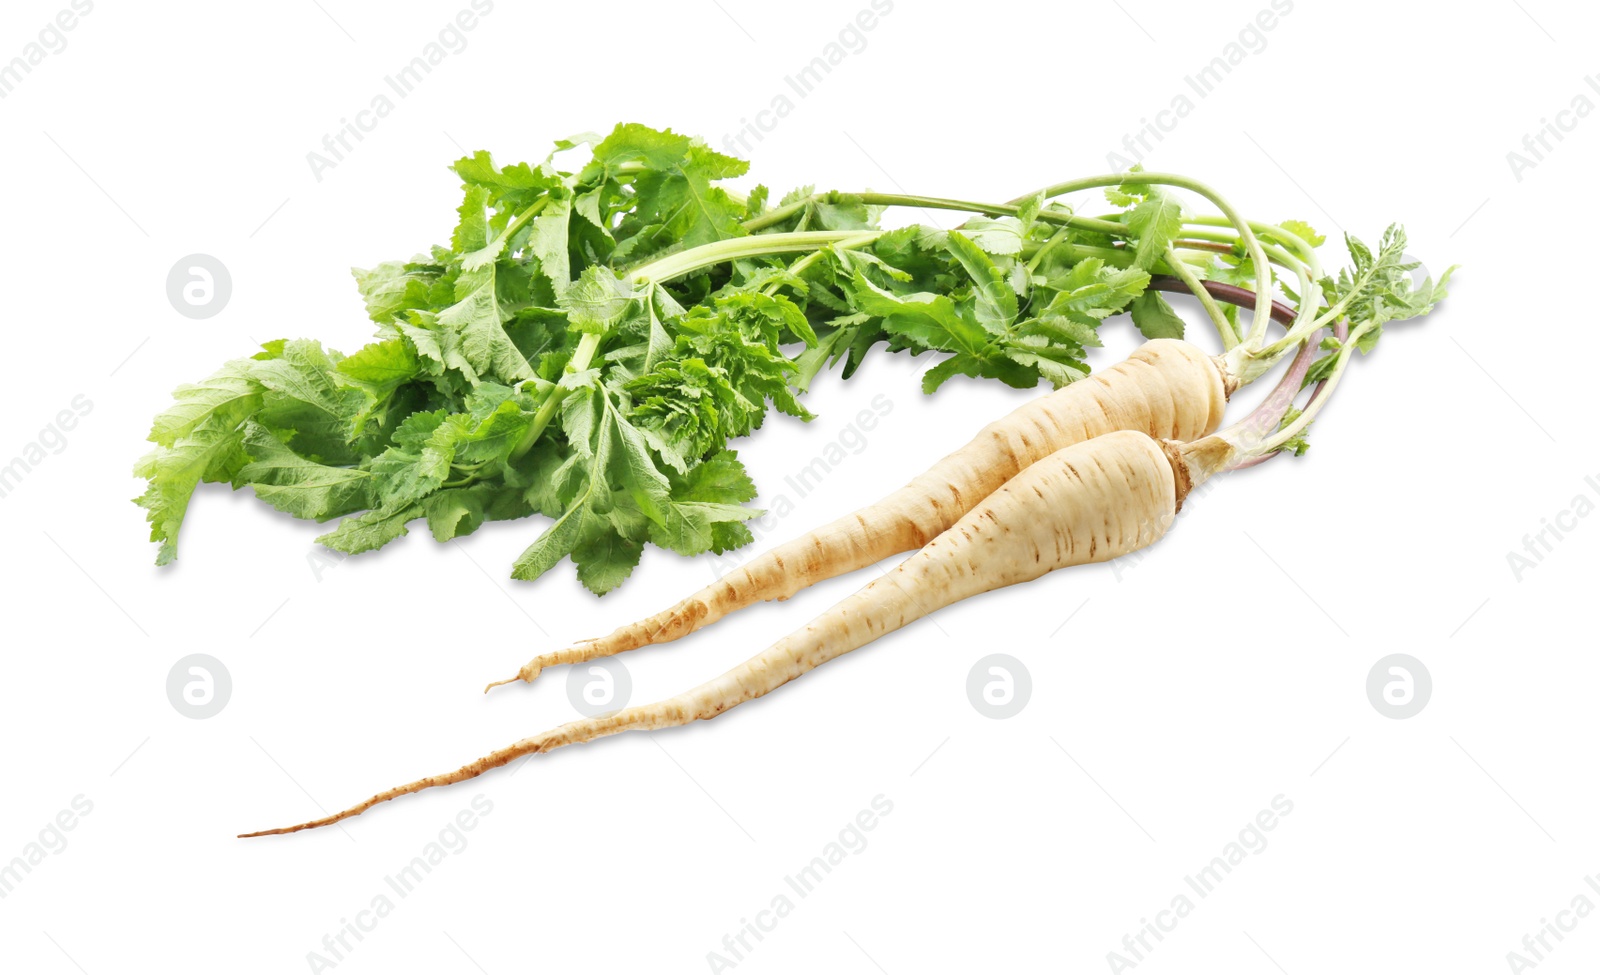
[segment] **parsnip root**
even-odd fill
[[[1214,432],[1220,425],[1232,386],[1214,358],[1192,344],[1173,338],[1147,341],[1121,363],[1030,402],[983,429],[972,441],[884,499],[759,555],[720,580],[656,614],[623,626],[606,636],[533,658],[513,677],[488,685],[485,690],[518,680],[533,681],[545,667],[582,662],[680,638],[743,607],[769,600],[782,600],[807,587],[925,545],[1022,470],[1062,448],[1121,429],[1142,432],[1148,437],[1186,442]]]
[[[623,732],[656,730],[708,719],[768,693],[811,670],[955,602],[991,590],[1032,580],[1057,568],[1114,559],[1153,543],[1169,529],[1190,479],[1176,445],[1156,441],[1144,433],[1119,430],[1058,450],[1017,474],[899,566],[743,664],[681,695],[605,716],[574,721],[499,750],[457,770],[390,789],[337,814],[294,826],[243,835],[256,836],[291,832],[335,823],[399,796],[476,777],[520,757]]]

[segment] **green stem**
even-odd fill
[[[511,460],[520,459],[531,449],[553,418],[569,391],[557,386],[550,390],[536,412],[533,422],[511,453]],[[579,372],[588,367],[601,343],[602,337],[599,333],[585,333],[564,370],[569,374]]]
[[[821,249],[808,254],[788,267],[788,273],[797,278],[813,264],[820,260],[826,251]],[[763,292],[770,297],[776,295],[783,285],[783,280],[773,280]]]
[[[1038,265],[1049,252],[1064,243],[1069,229],[1063,226],[1042,245],[1038,248],[1027,262],[1026,267],[1030,277],[1034,272]]]
[[[704,268],[740,259],[815,250],[837,244],[849,246],[870,242],[886,231],[814,231],[729,238],[666,256],[631,270],[628,276],[634,284],[661,283]]]
[[[1233,349],[1240,341],[1231,324],[1193,270],[1184,262],[1178,259],[1172,246],[1168,245],[1164,251],[1165,260],[1200,302],[1211,319],[1219,335],[1225,351]]]
[[[1262,271],[1270,263],[1295,272],[1300,279],[1302,302],[1299,324],[1306,324],[1316,302],[1306,303],[1313,282],[1322,275],[1314,249],[1298,235],[1277,226],[1254,221],[1243,221],[1219,195],[1187,178],[1156,174],[1149,182],[1164,182],[1190,189],[1211,200],[1229,217],[1198,216],[1186,221],[1185,236],[1232,245],[1242,244],[1261,260],[1257,260],[1257,320],[1252,331],[1251,350],[1264,338],[1269,317],[1260,316],[1260,295],[1265,294],[1270,301],[1270,271]],[[849,196],[870,205],[900,206],[957,210],[996,216],[1019,214],[1020,206],[911,195],[866,192]],[[1241,340],[1185,262],[1173,260],[1167,270],[1184,280],[1197,295],[1217,329],[1227,351],[1237,348]],[[1103,217],[1083,217],[1044,209],[1037,217],[1043,222],[1120,237],[1130,236],[1125,223]],[[785,221],[813,203],[835,201],[842,196],[836,191],[814,194],[744,223],[745,229],[753,233]],[[1099,256],[1124,267],[1128,264],[1119,258],[1114,259],[1102,248],[1083,256]],[[1282,242],[1293,254],[1252,237],[1252,233]],[[1292,344],[1279,343],[1270,362],[1275,362]],[[1234,233],[1198,229],[1194,227],[1229,227]],[[1058,234],[1044,248],[1049,249],[1060,238]],[[1263,279],[1269,283],[1267,290],[1262,290]],[[1043,248],[1034,257],[1035,263],[1043,252]]]
[[[1257,457],[1261,457],[1275,452],[1309,426],[1334,392],[1347,368],[1360,338],[1370,331],[1375,326],[1370,321],[1353,328],[1338,352],[1332,371],[1323,379],[1317,392],[1296,419],[1271,436],[1240,451],[1235,459],[1235,464]]]
[[[1089,177],[1051,185],[1041,191],[1047,199],[1083,190],[1129,183],[1167,185],[1189,190],[1207,199],[1228,218],[1254,262],[1257,275],[1257,300],[1250,337],[1250,345],[1258,344],[1269,324],[1272,295],[1272,280],[1269,262],[1248,222],[1219,194],[1204,183],[1176,174],[1137,172]],[[1010,202],[1019,204],[1032,198],[1035,193]]]
[[[837,202],[841,199],[849,199],[870,205],[895,206],[962,211],[994,216],[1018,216],[1021,206],[1010,204],[994,204],[945,198],[870,192],[843,194],[836,191],[815,194],[752,219],[743,225],[751,234],[781,223],[804,210],[807,206],[821,202]],[[1059,211],[1042,210],[1036,218],[1044,222],[1116,236],[1129,236],[1128,228],[1120,222],[1079,216]]]
[[[1257,221],[1245,221],[1244,226],[1259,237],[1277,240],[1293,254],[1264,242],[1258,246],[1269,262],[1317,280],[1323,275],[1314,247],[1298,235],[1278,226]],[[1015,215],[1021,211],[1018,206],[903,194],[867,193],[848,195],[871,205],[897,205],[966,211],[991,215]],[[1198,215],[1186,220],[1184,236],[1229,244],[1248,243],[1240,234],[1237,212],[1229,216]],[[1099,217],[1082,217],[1044,209],[1037,218],[1044,222],[1122,237],[1130,235],[1126,225],[1110,215]],[[838,190],[814,194],[744,223],[746,231],[755,232],[784,221],[812,203],[834,201],[842,197]],[[1188,186],[1229,211],[1215,194],[1196,188],[1200,185]],[[1231,228],[1234,233],[1196,229],[1196,227]],[[1301,262],[1310,267],[1302,270]]]
[[[552,196],[546,195],[517,215],[506,227],[499,236],[500,239],[508,240],[523,227],[543,210],[552,200]]]
[[[1111,266],[1121,268],[1134,267],[1134,252],[1125,248],[1073,243],[1052,243],[1048,241],[1043,244],[1024,244],[1019,256],[1030,260],[1046,248],[1064,254],[1070,263],[1092,258],[1099,259]],[[1181,248],[1174,248],[1174,253],[1180,262],[1187,263],[1192,267],[1203,268],[1211,261],[1211,252],[1195,251],[1184,252]],[[1168,274],[1178,277],[1178,271],[1168,265],[1164,257],[1155,263],[1150,270],[1152,274]],[[1185,253],[1191,256],[1185,261]]]
[[[1289,249],[1295,252],[1296,256],[1310,265],[1317,266],[1318,260],[1314,248],[1300,236],[1279,226],[1255,221],[1249,221],[1250,228],[1262,237],[1270,237]],[[1232,222],[1225,218],[1205,215],[1197,215],[1188,222],[1206,226],[1223,227],[1233,227]]]

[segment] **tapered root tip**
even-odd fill
[[[530,664],[522,668],[516,676],[491,683],[486,686],[484,690],[485,695],[495,687],[520,681],[531,682],[537,677],[542,669],[541,666]]]
[[[303,830],[301,829],[311,828],[313,824],[308,823],[299,825],[293,827],[272,829],[242,834],[238,834],[236,838],[251,838],[272,835],[281,835]]]
[[[249,838],[274,835],[284,835],[309,829],[313,829],[334,824],[359,813],[370,807],[373,803],[369,802],[352,810],[347,810],[341,813],[301,823],[291,826],[240,834],[235,838]]]

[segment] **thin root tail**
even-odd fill
[[[644,708],[631,708],[614,714],[576,720],[493,752],[452,772],[426,778],[387,790],[338,813],[292,826],[240,834],[239,838],[284,834],[330,825],[360,814],[377,805],[410,794],[471,779],[508,764],[518,758],[627,731],[655,728],[686,723],[695,716],[658,720],[663,709],[669,706],[668,701]]]
[[[538,659],[524,666],[515,676],[488,684],[484,690],[485,695],[495,687],[520,681],[531,682],[538,677],[543,668]]]
[[[559,737],[566,728],[562,728],[537,737],[523,740],[485,756],[470,764],[447,774],[425,778],[383,792],[338,813],[292,826],[241,834],[237,838],[245,838],[292,833],[333,824],[360,814],[378,804],[433,787],[447,785],[473,778],[505,765],[523,755],[536,753],[567,742]]]

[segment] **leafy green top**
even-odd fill
[[[687,556],[747,545],[756,489],[729,444],[761,426],[771,410],[809,421],[801,396],[819,371],[840,362],[849,378],[874,346],[938,357],[923,382],[930,393],[957,376],[991,378],[1019,388],[1070,383],[1088,373],[1085,356],[1103,319],[1126,309],[1147,337],[1182,335],[1182,321],[1148,283],[1181,259],[1202,277],[1244,280],[1239,253],[1173,250],[1185,225],[1179,205],[1160,188],[1131,182],[1109,194],[1121,211],[1099,230],[1070,227],[1070,211],[1039,196],[1019,207],[994,207],[950,231],[918,226],[881,232],[874,197],[794,191],[771,208],[764,186],[742,198],[717,184],[747,167],[686,136],[625,123],[606,136],[574,136],[540,164],[498,165],[483,151],[453,164],[464,190],[448,246],[353,273],[377,335],[349,357],[309,339],[275,341],[199,383],[180,387],[150,430],[156,449],[136,465],[160,564],[175,558],[180,525],[198,482],[228,482],[299,518],[341,522],[319,541],[349,554],[381,548],[420,519],[443,542],[492,521],[540,513],[554,521],[515,563],[514,576],[532,580],[570,556],[584,585],[603,594],[627,578],[648,542]],[[1393,277],[1406,271],[1385,246],[1377,258],[1359,252],[1353,276],[1323,283],[1328,299],[1375,317],[1395,312]],[[588,145],[592,158],[575,173],[556,168],[557,153]],[[774,256],[727,256],[754,250],[788,250]],[[741,249],[742,239],[784,246]]]

